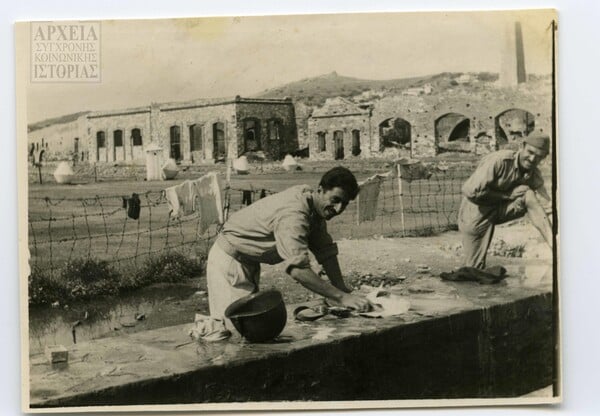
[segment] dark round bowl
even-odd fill
[[[285,326],[287,319],[287,313],[282,295],[279,291],[271,289],[246,296],[237,300],[227,307],[225,314],[226,318],[230,319],[237,330],[243,337],[252,342],[264,342],[269,341],[277,337],[281,332]]]

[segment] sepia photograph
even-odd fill
[[[15,23],[22,405],[24,412],[46,412],[203,410],[208,411],[366,409],[416,407],[555,404],[562,401],[558,147],[557,10],[548,8],[515,10],[341,13],[95,20],[28,20]]]

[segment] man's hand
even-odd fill
[[[510,197],[510,199],[514,201],[515,200],[525,195],[526,192],[530,190],[530,187],[526,185],[519,185],[512,190]]]
[[[344,306],[355,310],[359,312],[367,312],[371,310],[373,305],[369,302],[366,298],[348,293],[346,293],[341,299],[340,303]]]

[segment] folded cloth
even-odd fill
[[[225,323],[223,320],[212,318],[212,317],[200,314],[196,314],[194,326],[190,330],[188,335],[195,340],[203,340],[209,342],[214,342],[228,339],[233,334],[225,327]]]
[[[452,272],[443,272],[439,275],[442,279],[450,281],[475,281],[481,284],[495,284],[506,278],[506,269],[501,266],[494,266],[483,270],[472,267],[462,267]]]
[[[373,310],[369,312],[362,312],[358,314],[361,316],[376,318],[401,315],[407,313],[410,307],[410,302],[404,297],[396,295],[384,290],[377,288],[365,296],[373,306]]]

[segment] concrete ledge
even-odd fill
[[[75,345],[69,351],[71,361],[66,368],[52,367],[39,355],[30,356],[30,407],[38,407],[281,401],[321,401],[515,397],[552,384],[554,360],[552,313],[552,295],[546,284],[534,288],[515,285],[482,286],[469,283],[445,283],[438,279],[429,283],[446,287],[443,298],[436,293],[416,293],[411,296],[412,307],[407,316],[383,319],[327,317],[311,323],[290,322],[276,342],[265,344],[249,344],[237,338],[224,342],[210,344],[190,342],[187,333],[189,324]]]

